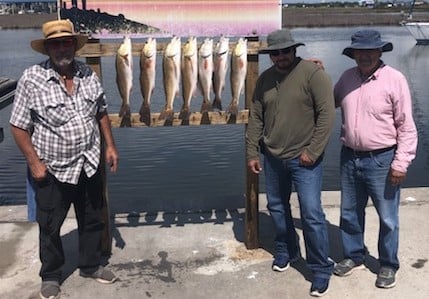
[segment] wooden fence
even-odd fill
[[[248,50],[247,58],[248,62],[246,79],[245,84],[245,109],[238,112],[238,114],[232,118],[229,114],[223,111],[217,112],[209,112],[210,125],[223,124],[245,124],[247,132],[248,110],[251,104],[251,99],[259,72],[259,65],[258,50],[265,45],[258,37],[247,37],[248,42],[247,45]],[[247,165],[243,165],[246,170],[246,188],[245,211],[245,244],[248,249],[254,249],[259,247],[258,216],[258,208],[259,181],[258,176],[249,171]],[[78,51],[77,56],[85,58],[87,62],[98,75],[102,78],[101,57],[111,56],[115,56],[121,43],[101,43],[96,39],[90,39],[88,43],[80,50]],[[104,253],[111,253],[111,230],[105,170],[103,168],[104,182],[104,192],[105,208],[102,216],[107,224],[104,233],[102,245]],[[201,125],[201,112],[191,112],[188,125]],[[166,126],[165,120],[158,120],[159,113],[151,113],[151,126]],[[132,113],[131,118],[131,127],[145,127],[144,123],[140,122],[138,113]],[[133,56],[139,56],[145,43],[132,43],[132,50]],[[117,114],[108,114],[113,127],[119,127],[122,119]],[[175,126],[183,125],[175,112],[174,120],[167,125]],[[157,48],[158,54],[163,52],[167,43],[157,43]]]

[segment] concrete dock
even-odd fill
[[[119,299],[150,298],[225,299],[310,298],[309,293],[311,275],[302,259],[283,273],[273,272],[271,268],[273,249],[273,228],[266,206],[265,194],[260,194],[259,228],[260,248],[255,250],[246,250],[244,243],[244,210],[221,210],[205,212],[193,212],[170,214],[123,214],[114,216],[112,230],[113,240],[111,257],[106,260],[107,266],[118,275],[119,281],[111,285],[101,285],[93,280],[80,277],[77,269],[77,233],[75,220],[71,212],[63,225],[62,236],[67,261],[64,266],[61,298],[77,299],[88,298]],[[429,207],[429,188],[402,189],[400,213],[400,244],[399,253],[401,267],[397,275],[397,285],[392,289],[378,289],[374,285],[378,269],[377,256],[378,220],[371,201],[367,209],[366,242],[369,252],[365,269],[357,271],[348,277],[332,277],[328,294],[323,298],[402,298],[429,298]],[[37,298],[40,286],[38,247],[38,225],[26,222],[26,206],[0,206],[0,298],[9,299]],[[339,233],[339,192],[325,191],[323,195],[323,205],[329,225],[331,256],[334,261],[340,261],[342,257]],[[301,238],[301,248],[304,258],[305,253],[299,216],[299,206],[294,193],[292,200],[294,218]]]

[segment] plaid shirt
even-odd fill
[[[96,171],[100,162],[100,133],[96,117],[97,113],[106,111],[106,106],[104,91],[96,74],[84,62],[74,61],[76,72],[73,79],[73,94],[68,96],[66,88],[60,76],[52,67],[49,59],[38,65],[33,66],[25,70],[17,85],[13,107],[9,123],[24,130],[33,131],[31,139],[37,153],[42,161],[47,165],[48,169],[59,181],[77,185],[82,168],[86,173],[90,178]]]

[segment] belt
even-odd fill
[[[345,146],[343,147],[346,149],[351,152],[356,156],[358,157],[371,156],[379,154],[392,150],[396,148],[396,145],[395,145],[385,148],[368,151],[361,151],[355,150],[349,147]]]

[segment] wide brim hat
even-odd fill
[[[31,45],[32,49],[44,55],[48,55],[45,48],[45,41],[51,39],[67,37],[73,37],[77,40],[76,47],[76,51],[82,48],[86,43],[89,38],[85,35],[80,34],[75,32],[73,24],[70,20],[66,19],[67,20],[56,20],[47,22],[43,24],[42,29],[43,34],[45,38],[31,41]]]
[[[267,37],[267,47],[259,50],[260,55],[261,54],[268,54],[273,51],[293,47],[303,46],[306,44],[299,42],[295,41],[292,36],[290,31],[287,29],[280,29],[270,33]]]
[[[375,49],[379,49],[383,52],[393,51],[393,43],[381,40],[381,37],[379,32],[375,30],[361,30],[353,34],[351,38],[351,45],[343,50],[342,54],[347,56],[353,59],[353,50],[356,49],[364,50]]]

